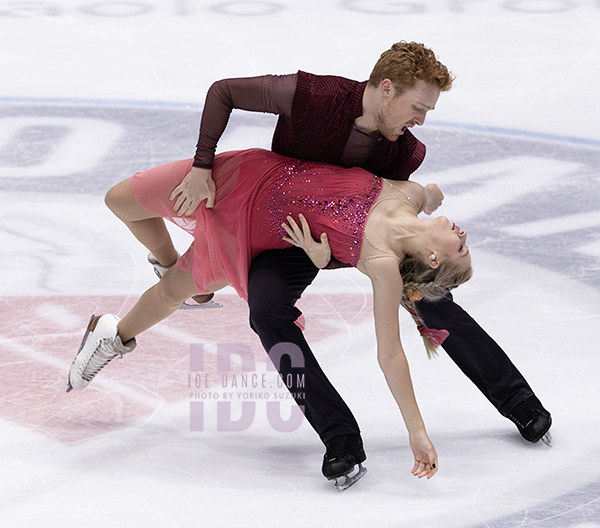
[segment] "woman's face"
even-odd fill
[[[471,265],[471,257],[468,246],[466,245],[467,233],[445,217],[440,217],[431,220],[433,237],[432,248],[435,258],[433,258],[433,267],[437,267],[442,260],[449,260],[457,264],[460,269],[467,270]],[[432,265],[432,261],[430,256],[430,265]]]

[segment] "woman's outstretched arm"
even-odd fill
[[[412,471],[415,476],[431,478],[438,470],[437,453],[427,434],[415,397],[408,364],[400,339],[398,315],[403,288],[402,280],[396,258],[380,258],[367,261],[363,264],[363,270],[372,280],[375,324],[378,352],[378,361],[394,398],[398,405],[409,433],[409,440],[415,461]],[[330,250],[327,238],[322,235],[320,243],[313,239],[309,226],[304,217],[299,215],[301,227],[289,216],[288,224],[282,224],[289,236],[284,239],[305,250],[318,268],[327,263],[330,257]]]
[[[401,342],[398,315],[403,286],[396,259],[380,258],[366,262],[364,268],[372,282],[375,326],[377,341],[378,361],[394,398],[401,412],[409,434],[409,441],[415,460],[412,472],[415,476],[431,478],[439,469],[436,450],[428,436],[414,393],[409,367]]]

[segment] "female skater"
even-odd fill
[[[233,286],[241,297],[247,299],[247,277],[251,259],[262,251],[294,245],[303,248],[317,267],[325,267],[332,258],[354,266],[370,278],[373,289],[373,301],[378,360],[392,394],[399,407],[409,433],[409,442],[415,458],[412,474],[430,478],[438,471],[437,454],[427,434],[415,398],[407,362],[400,339],[398,312],[400,304],[422,299],[436,300],[471,277],[471,259],[466,242],[466,233],[444,217],[423,221],[416,216],[421,212],[432,213],[441,203],[443,196],[437,185],[421,186],[413,182],[381,179],[360,168],[347,169],[322,163],[300,161],[259,149],[221,154],[216,157],[213,172],[216,189],[215,205],[211,208],[198,208],[192,217],[178,217],[169,198],[172,191],[190,171],[192,160],[175,162],[140,173],[114,187],[107,195],[107,202],[129,203],[127,207],[114,211],[167,270],[158,283],[143,294],[135,306],[121,320],[111,314],[91,318],[82,346],[70,369],[68,390],[85,388],[109,361],[133,350],[136,345],[135,337],[170,315],[190,296],[208,295],[228,285]],[[186,253],[178,259],[162,218],[167,218],[194,235],[194,241]]]

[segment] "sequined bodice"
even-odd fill
[[[281,240],[286,234],[281,226],[289,215],[297,219],[300,212],[305,216],[314,236],[317,240],[322,232],[327,232],[333,255],[337,260],[355,266],[359,259],[365,226],[370,211],[381,191],[382,180],[360,168],[346,169],[333,165],[295,160],[280,158],[261,180],[255,197],[251,220],[252,229],[251,242],[253,256],[266,249],[289,246]]]

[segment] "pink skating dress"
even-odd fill
[[[208,209],[201,205],[192,217],[177,216],[169,199],[171,193],[191,170],[193,160],[178,161],[135,174],[130,181],[131,189],[135,198],[143,207],[171,221],[193,235],[194,241],[186,253],[178,260],[177,268],[193,272],[194,280],[200,292],[205,292],[211,284],[231,284],[242,298],[247,299],[247,282],[251,260],[264,250],[290,247],[289,243],[282,240],[286,233],[281,226],[290,215],[298,222],[298,214],[302,213],[308,221],[314,238],[318,240],[323,232],[327,232],[333,255],[339,261],[355,266],[359,258],[367,217],[381,190],[381,179],[360,168],[349,169],[322,163],[301,161],[260,149],[245,150],[216,155],[212,174],[216,184],[216,196],[214,208]]]

